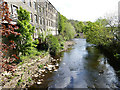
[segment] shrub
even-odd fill
[[[57,38],[60,44],[60,49],[64,49],[64,43],[65,41],[62,35],[58,35]]]
[[[48,35],[47,38],[47,42],[49,47],[49,51],[51,55],[55,55],[59,52],[60,48],[60,45],[58,40],[55,36],[51,35]]]

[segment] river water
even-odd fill
[[[61,53],[64,55],[61,57],[62,61],[61,60],[60,65],[58,71],[54,72],[53,72],[46,77],[44,83],[40,85],[35,84],[32,86],[30,87],[35,87],[40,88],[42,87],[47,88],[116,88],[119,82],[118,78],[115,71],[111,65],[107,62],[107,58],[102,54],[100,52],[96,47],[92,45],[87,43],[86,40],[87,39],[74,39],[74,40],[76,44],[73,47],[72,45],[72,49],[66,52]]]

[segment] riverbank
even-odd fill
[[[41,79],[39,82],[37,82],[34,80],[32,79],[36,77],[43,77],[45,76],[45,72],[47,74],[49,72],[56,71],[58,67],[58,62],[60,62],[60,59],[54,60],[56,59],[53,59],[49,54],[47,55],[43,58],[38,57],[40,56],[36,57],[36,59],[34,60],[32,59],[27,62],[26,62],[21,65],[19,64],[16,69],[14,73],[10,73],[4,72],[0,74],[1,80],[1,84],[2,88],[20,88],[18,87],[23,88],[28,87],[34,83],[36,82],[37,84],[41,84],[43,80],[42,78]],[[64,49],[60,51],[65,51],[73,45],[75,44],[74,41],[66,41],[64,45]]]
[[[119,76],[116,75],[116,71],[113,68],[107,61],[108,58],[107,58],[101,53],[99,49],[91,44],[88,44],[86,41],[86,39],[76,38],[78,39],[74,39],[75,43],[76,43],[69,51],[63,52],[61,54],[61,62],[57,64],[59,64],[59,69],[58,69],[52,73],[49,73],[48,71],[47,75],[45,75],[43,79],[41,77],[35,78],[33,78],[37,81],[28,89],[39,88],[49,89],[56,88],[86,88],[90,89],[95,88],[95,89],[108,88],[112,89],[113,88],[117,88],[118,85],[119,87]]]
[[[67,48],[69,48],[75,44],[75,42],[73,41],[66,41],[64,45],[64,49],[60,51],[65,51],[69,49]]]

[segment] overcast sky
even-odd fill
[[[117,13],[118,7],[118,3],[120,0],[49,0],[61,14],[65,16],[69,19],[73,19],[81,21],[95,21],[97,18],[106,16],[107,13],[107,15],[110,14]]]

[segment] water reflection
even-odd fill
[[[64,54],[61,61],[60,66],[57,72],[53,72],[52,76],[46,79],[46,87],[53,88],[115,88],[118,81],[114,70],[107,62],[106,58],[100,53],[98,49],[97,49],[93,46],[92,46],[86,42],[86,39],[75,39],[73,40],[77,43],[73,46],[73,49],[68,52],[64,52]],[[48,80],[52,82],[47,83]]]

